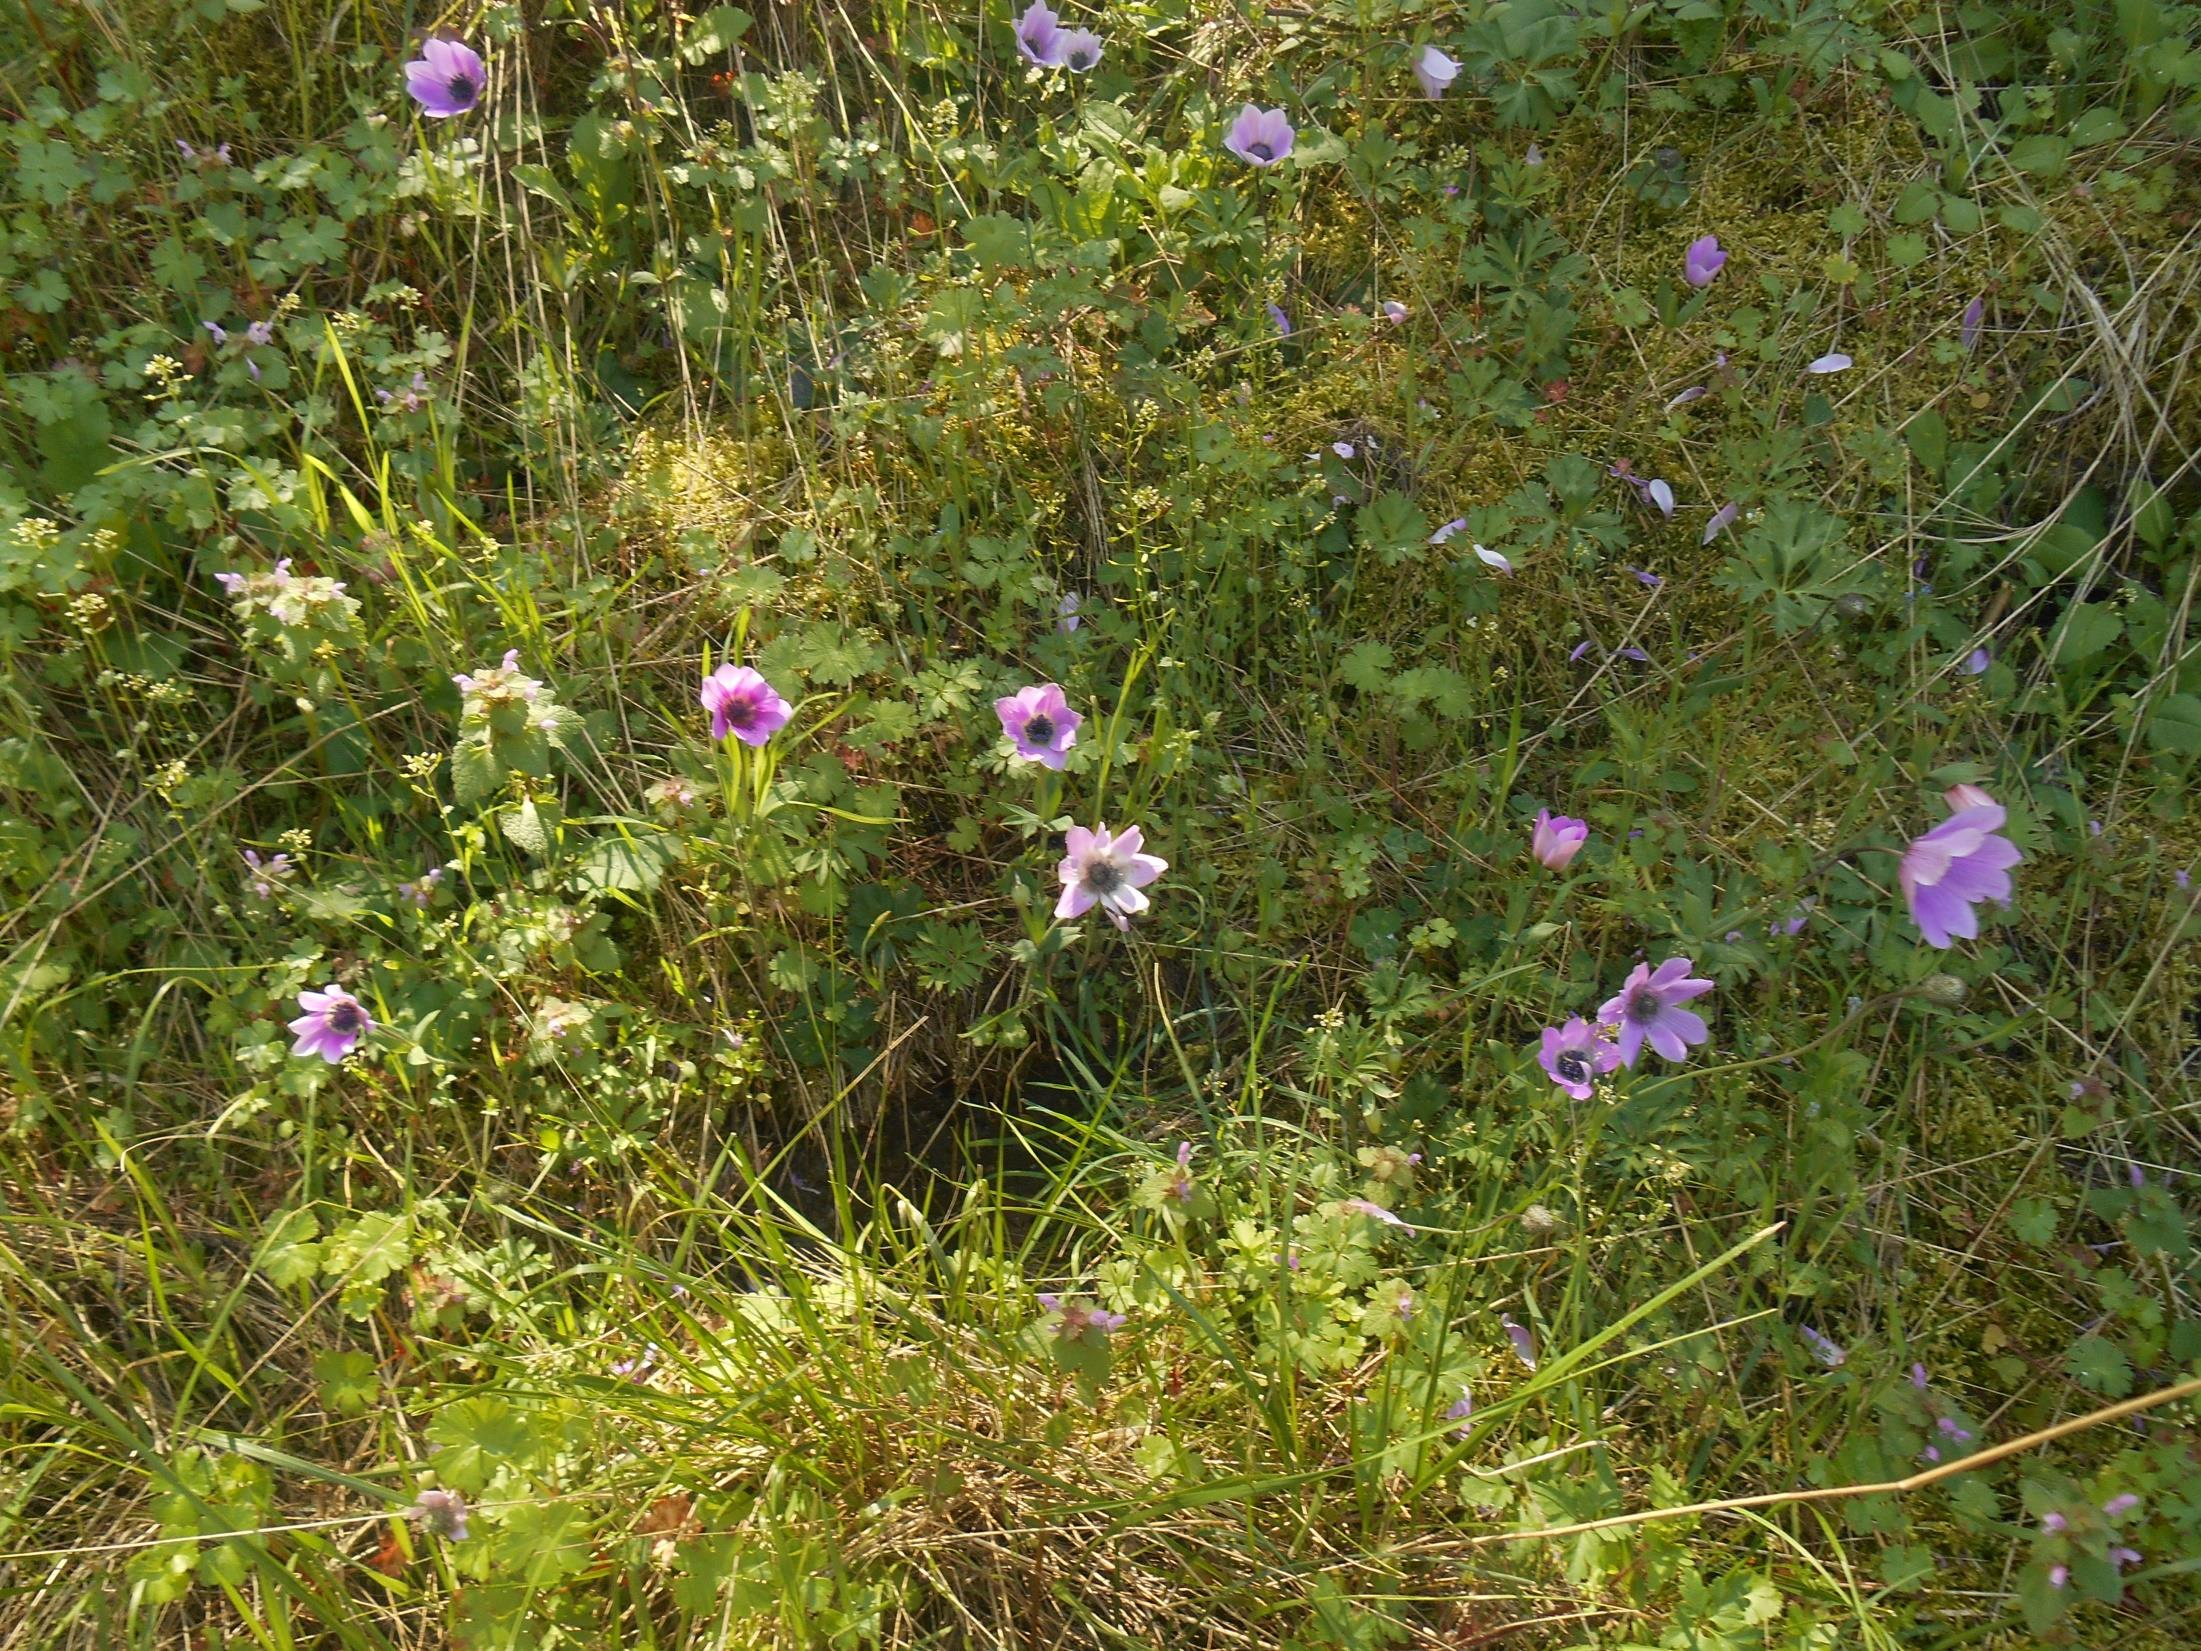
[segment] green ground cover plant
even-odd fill
[[[2201,1187],[2201,643],[2201,6],[1792,0],[1114,0],[1091,6],[529,0],[434,12],[369,0],[30,0],[0,22],[0,1648],[1509,1648],[1758,1651],[2191,1646],[2201,1635],[2201,1317],[2190,1215]]]

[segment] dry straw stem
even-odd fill
[[[1908,1493],[2039,1447],[2053,1441],[2181,1398],[2201,1396],[2201,1378],[2197,1378],[2112,1405],[1902,1479],[1799,1491],[1767,1493],[1636,1512],[1542,1529],[1493,1533],[1470,1538],[1465,1545],[1473,1547],[1513,1542],[1547,1540],[1680,1518],[1871,1495]]]

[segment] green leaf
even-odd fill
[[[1924,179],[1914,179],[1903,188],[1891,210],[1891,217],[1896,224],[1914,226],[1931,221],[1940,210],[1940,191],[1930,182]]]
[[[1939,477],[1947,466],[1948,432],[1946,422],[1938,412],[1929,408],[1916,415],[1905,429],[1906,439],[1915,458],[1931,477]]]
[[[296,1209],[283,1214],[264,1235],[253,1263],[276,1287],[288,1289],[311,1281],[321,1270],[320,1221],[311,1209]]]
[[[357,1416],[365,1413],[379,1395],[381,1386],[375,1360],[371,1354],[355,1350],[323,1351],[315,1359],[314,1372],[324,1406],[342,1415]]]
[[[2010,163],[2015,169],[2033,176],[2052,178],[2062,174],[2069,156],[2071,144],[2065,139],[2047,134],[2034,134],[2018,141],[2009,152]]]
[[[501,1469],[524,1465],[535,1456],[535,1439],[527,1418],[506,1400],[492,1395],[476,1395],[445,1404],[428,1426],[428,1439],[437,1448],[433,1465],[441,1483],[469,1494],[479,1494]]]
[[[505,772],[503,766],[485,744],[469,740],[455,749],[452,755],[451,768],[455,799],[462,807],[474,807],[498,793],[504,782]]]
[[[644,894],[656,888],[669,868],[680,860],[684,851],[683,841],[672,833],[651,830],[595,839],[580,855],[571,879],[572,888],[581,893],[613,890]]]
[[[499,812],[498,819],[500,830],[507,839],[532,857],[542,858],[548,855],[551,845],[550,828],[542,810],[531,800]]]
[[[2067,1368],[2071,1376],[2082,1385],[2111,1399],[2122,1398],[2131,1391],[2133,1384],[2132,1368],[2126,1354],[2114,1343],[2099,1335],[2087,1335],[2075,1342],[2066,1355]]]
[[[2201,756],[2201,696],[2180,693],[2166,696],[2154,703],[2146,724],[2146,737],[2151,748],[2166,754],[2185,756]]]
[[[2051,647],[2052,658],[2059,666],[2080,664],[2099,654],[2123,632],[2123,619],[2107,604],[2078,603],[2069,608]]]
[[[1389,686],[1395,658],[1392,648],[1378,641],[1366,640],[1355,645],[1344,657],[1340,664],[1340,676],[1345,683],[1363,692],[1372,694],[1382,692]]]

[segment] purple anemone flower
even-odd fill
[[[1508,1315],[1501,1315],[1500,1323],[1517,1357],[1528,1370],[1533,1371],[1538,1367],[1538,1359],[1534,1337],[1530,1329],[1517,1323]]]
[[[1067,635],[1075,632],[1081,625],[1080,611],[1083,605],[1083,596],[1075,591],[1063,594],[1057,608],[1057,629],[1059,633]]]
[[[791,719],[792,708],[755,669],[723,663],[703,681],[699,701],[711,714],[711,737],[722,741],[730,735],[755,748],[763,745]]]
[[[2103,1505],[2102,1510],[2105,1515],[2113,1519],[2120,1518],[2138,1508],[2141,1502],[2140,1496],[2135,1493],[2127,1492],[2113,1497]]]
[[[1510,575],[1515,571],[1509,558],[1478,543],[1473,543],[1470,548],[1477,559],[1501,574]]]
[[[1429,541],[1430,545],[1442,545],[1467,527],[1466,518],[1454,518],[1440,526],[1433,532]]]
[[[1690,977],[1691,959],[1671,958],[1653,968],[1647,963],[1638,964],[1615,996],[1600,1007],[1599,1020],[1619,1026],[1618,1043],[1623,1063],[1633,1068],[1646,1040],[1663,1059],[1675,1062],[1686,1061],[1688,1046],[1705,1044],[1710,1034],[1701,1016],[1681,1005],[1715,989],[1712,980]]]
[[[450,1541],[465,1541],[468,1535],[468,1508],[459,1492],[446,1489],[421,1489],[408,1512],[411,1517],[439,1536]]]
[[[1098,905],[1119,930],[1128,930],[1130,917],[1150,905],[1142,890],[1167,870],[1167,861],[1143,852],[1143,831],[1135,825],[1112,837],[1104,823],[1091,830],[1072,825],[1066,835],[1066,853],[1057,870],[1064,889],[1053,914],[1059,921],[1080,917]]]
[[[299,994],[298,1003],[305,1013],[287,1024],[297,1038],[292,1051],[294,1056],[318,1055],[331,1065],[339,1064],[376,1027],[373,1020],[354,995],[333,984],[323,991],[306,990]]]
[[[1828,1368],[1838,1368],[1846,1362],[1847,1352],[1838,1344],[1812,1326],[1802,1326],[1799,1333],[1817,1360]]]
[[[1427,44],[1417,53],[1413,62],[1412,72],[1424,96],[1431,99],[1440,99],[1461,71],[1461,65],[1435,46]]]
[[[1622,1063],[1619,1048],[1602,1036],[1601,1029],[1575,1015],[1560,1028],[1543,1028],[1538,1059],[1548,1076],[1575,1101],[1591,1100],[1596,1079],[1615,1070]]]
[[[1395,325],[1402,324],[1407,320],[1409,313],[1408,307],[1404,303],[1394,300],[1386,300],[1380,306],[1381,312],[1388,321]]]
[[[1456,1433],[1466,1434],[1469,1430],[1466,1424],[1474,1413],[1474,1403],[1471,1391],[1463,1388],[1462,1395],[1447,1409],[1445,1416],[1447,1420],[1459,1424],[1452,1430]]]
[[[1997,834],[2007,818],[2004,809],[1991,801],[1962,808],[1910,844],[1901,861],[1899,881],[1913,917],[1927,943],[1938,949],[1949,949],[1953,938],[1975,939],[1979,931],[1975,906],[1989,899],[2007,906],[2013,897],[2009,869],[2023,859],[2013,843]]]
[[[1097,67],[1102,54],[1103,42],[1097,33],[1084,29],[1059,30],[1055,38],[1055,63],[1075,73],[1086,73]]]
[[[422,113],[431,118],[449,118],[467,113],[481,101],[486,89],[486,72],[482,57],[463,43],[432,37],[423,43],[420,57],[404,65],[409,92],[421,106]]]
[[[1739,507],[1736,503],[1730,502],[1721,507],[1709,518],[1700,542],[1707,545],[1721,532],[1733,524],[1739,515]]]
[[[1960,323],[1960,342],[1963,349],[1970,352],[1977,344],[1982,332],[1985,309],[1983,297],[1975,296],[1963,312]]]
[[[1966,660],[1963,667],[1965,674],[1972,676],[1983,675],[1991,666],[1991,652],[1983,647],[1974,649]]]
[[[1701,289],[1710,285],[1720,272],[1729,256],[1720,246],[1716,235],[1708,234],[1691,242],[1685,251],[1684,278],[1690,286]]]
[[[1588,841],[1589,829],[1585,821],[1562,815],[1554,816],[1548,809],[1539,811],[1532,830],[1532,854],[1544,867],[1555,872],[1564,871]]]
[[[1288,314],[1279,304],[1271,303],[1266,306],[1267,313],[1275,327],[1279,337],[1290,337],[1294,329]]]
[[[1014,24],[1017,51],[1028,62],[1040,67],[1053,67],[1059,65],[1059,17],[1050,7],[1035,0]]]
[[[1058,772],[1064,767],[1077,730],[1084,719],[1068,706],[1063,690],[1054,683],[1024,688],[994,702],[1005,735],[1012,741],[1019,756]]]
[[[1696,384],[1685,388],[1670,399],[1664,406],[1663,411],[1670,412],[1701,398],[1708,393],[1706,385]]]
[[[1290,120],[1282,108],[1264,110],[1248,102],[1234,119],[1224,139],[1225,148],[1249,164],[1265,167],[1275,164],[1291,154],[1295,135]]]
[[[1828,352],[1807,365],[1806,372],[1815,375],[1837,374],[1848,370],[1855,364],[1850,356],[1840,352]]]
[[[1642,494],[1645,500],[1657,508],[1665,518],[1671,519],[1674,513],[1676,501],[1672,486],[1662,478],[1654,478],[1642,483]]]
[[[263,347],[271,345],[273,340],[273,324],[263,320],[250,323],[246,329],[246,339],[251,345]]]
[[[215,321],[207,320],[202,322],[202,326],[216,346],[226,345],[228,341],[228,334],[225,328]]]
[[[2040,1528],[2044,1533],[2057,1534],[2064,1532],[2068,1526],[2066,1516],[2060,1512],[2052,1510],[2042,1517]]]
[[[2048,1573],[2048,1580],[2051,1587],[2058,1590],[2062,1589],[2068,1584],[2069,1570],[2067,1566],[2062,1564],[2058,1564],[2051,1567]]]

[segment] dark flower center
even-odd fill
[[[753,700],[737,699],[726,704],[725,715],[729,726],[736,728],[748,728],[756,719],[759,708]]]
[[[455,73],[450,78],[447,89],[449,97],[456,103],[463,107],[470,107],[477,95],[477,87],[470,77],[462,73]]]
[[[1124,878],[1121,870],[1112,860],[1096,859],[1087,863],[1083,879],[1086,886],[1095,896],[1104,896],[1113,892],[1122,885]]]
[[[326,1011],[326,1026],[339,1036],[353,1036],[363,1031],[366,1023],[365,1013],[356,1003],[341,1003]]]
[[[1025,726],[1025,737],[1028,743],[1039,745],[1045,745],[1051,742],[1056,730],[1051,718],[1044,715],[1035,715],[1029,718]]]
[[[1587,1064],[1579,1053],[1569,1050],[1557,1055],[1553,1063],[1554,1070],[1567,1083],[1580,1085],[1589,1082],[1590,1073]]]
[[[1273,161],[1275,157],[1274,151],[1268,143],[1254,140],[1247,145],[1248,153],[1254,158],[1263,162]]]
[[[1638,1024],[1647,1025],[1659,1017],[1665,1006],[1659,994],[1649,986],[1642,986],[1631,993],[1625,1006],[1625,1013],[1628,1019]]]
[[[1066,59],[1067,65],[1074,70],[1084,70],[1090,68],[1096,60],[1096,54],[1083,46],[1072,48]]]

